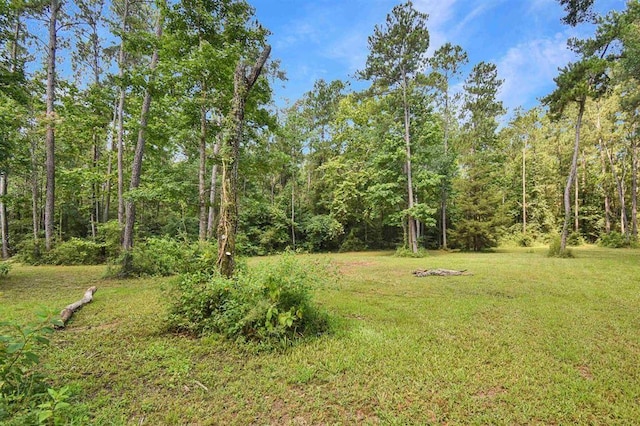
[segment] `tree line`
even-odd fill
[[[637,240],[638,38],[638,0],[629,1],[625,10],[596,17],[591,11],[592,2],[559,1],[567,8],[567,25],[590,19],[598,25],[592,39],[570,41],[579,59],[559,72],[556,89],[536,109],[516,111],[508,123],[503,123],[505,108],[497,98],[502,84],[496,64],[483,62],[470,66],[464,48],[446,43],[429,56],[428,15],[416,10],[410,0],[393,8],[369,38],[368,61],[356,77],[372,82],[368,90],[351,91],[347,81],[317,81],[312,90],[283,110],[273,104],[271,86],[284,76],[276,61],[269,61],[268,30],[256,22],[251,5],[241,0],[184,0],[170,3],[127,0],[59,0],[28,2],[1,0],[0,117],[0,217],[3,258],[25,251],[44,253],[72,237],[105,244],[106,231],[116,229],[121,253],[128,253],[137,242],[153,236],[218,243],[218,265],[232,273],[236,246],[247,254],[263,254],[291,248],[311,251],[398,247],[412,254],[426,247],[483,250],[506,238],[525,244],[561,232],[563,249],[573,238],[627,245]]]

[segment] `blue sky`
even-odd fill
[[[481,61],[494,62],[504,83],[499,97],[510,110],[519,106],[530,108],[538,104],[537,99],[553,90],[558,67],[565,65],[575,57],[566,47],[568,37],[592,35],[593,27],[589,25],[572,28],[561,23],[563,11],[556,0],[414,0],[414,7],[429,14],[430,53],[446,42],[458,44],[467,51],[470,61],[469,68]],[[350,80],[354,88],[366,87],[363,82],[354,82],[354,72],[363,68],[367,55],[367,38],[373,31],[374,26],[385,21],[386,16],[399,1],[389,0],[249,0],[255,8],[258,20],[273,33],[269,40],[273,47],[272,58],[281,60],[282,68],[287,74],[288,81],[276,84],[276,104],[281,105],[294,101],[312,88],[315,80],[320,78],[330,81],[335,79]],[[596,0],[596,10],[624,9],[625,0]]]

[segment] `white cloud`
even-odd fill
[[[552,38],[544,38],[528,41],[510,48],[497,64],[499,75],[504,81],[499,97],[510,110],[521,105],[530,106],[534,99],[544,95],[545,90],[549,91],[553,89],[553,78],[558,75],[558,68],[565,65],[574,58],[574,54],[566,46],[567,35],[558,33]]]

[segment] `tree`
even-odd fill
[[[456,181],[457,197],[457,208],[461,217],[456,221],[454,234],[457,244],[465,249],[477,251],[497,245],[498,229],[502,224],[501,209],[501,182],[503,175],[501,168],[505,151],[499,147],[496,132],[498,125],[498,117],[504,113],[503,105],[496,97],[502,82],[498,77],[496,65],[482,62],[475,66],[464,84],[465,93],[464,110],[466,114],[464,141],[465,153],[461,160],[462,176]]]
[[[560,4],[564,7],[567,14],[562,19],[563,22],[569,25],[574,26],[586,20],[592,20],[595,16],[592,11],[594,0],[559,0]]]
[[[230,115],[227,124],[228,128],[222,148],[224,151],[222,155],[222,182],[220,216],[217,235],[218,239],[218,251],[217,266],[221,274],[227,277],[232,277],[235,271],[236,239],[238,220],[238,167],[240,158],[239,153],[240,145],[243,138],[243,131],[247,98],[258,79],[271,52],[271,47],[266,45],[250,69],[243,60],[239,60],[234,74],[234,93]]]
[[[550,112],[557,117],[562,114],[569,103],[574,102],[577,107],[577,113],[575,125],[575,133],[573,153],[569,174],[566,182],[563,199],[565,216],[561,236],[561,244],[560,248],[561,254],[566,251],[567,239],[571,214],[571,188],[576,179],[580,140],[580,133],[587,99],[602,93],[606,88],[606,64],[601,58],[591,57],[569,65],[562,69],[560,75],[554,79],[557,87],[554,92],[543,99],[544,103],[550,107]]]
[[[159,48],[156,44],[154,48],[149,67],[150,76],[144,94],[139,123],[137,141],[134,158],[132,166],[131,179],[129,190],[132,191],[138,188],[140,184],[142,166],[147,134],[146,136],[150,108],[155,79],[155,71],[158,64]],[[130,197],[125,200],[125,223],[123,241],[123,249],[126,253],[131,250],[133,246],[133,235],[135,223],[135,200]],[[155,32],[156,42],[159,43],[163,33],[164,17],[163,11],[159,9]],[[128,270],[127,257],[123,266],[124,275],[128,274]]]
[[[418,73],[422,71],[427,62],[427,52],[429,45],[429,33],[426,26],[428,15],[415,10],[412,1],[393,7],[391,14],[387,15],[386,25],[380,26],[376,25],[373,35],[368,38],[369,52],[365,69],[358,74],[361,78],[374,81],[375,86],[392,89],[397,88],[401,91],[404,128],[404,137],[406,154],[405,169],[407,180],[407,189],[408,211],[413,210],[415,202],[411,160],[411,107],[409,94],[412,81]],[[417,224],[415,218],[409,213],[407,217],[408,227],[408,247],[416,254],[418,250],[417,231]]]
[[[443,148],[444,160],[442,172],[443,176],[442,183],[440,213],[441,247],[447,250],[447,205],[454,164],[454,156],[450,154],[450,141],[453,131],[455,110],[459,95],[451,93],[451,82],[461,74],[461,68],[468,63],[468,56],[461,47],[450,43],[446,43],[435,52],[430,62],[432,69],[431,82],[436,92],[436,97],[440,105],[443,127]]]
[[[49,6],[49,12],[48,33],[49,37],[47,53],[47,74],[46,97],[46,138],[45,142],[46,152],[46,182],[45,205],[45,247],[47,251],[52,249],[54,231],[55,201],[55,103],[56,77],[56,55],[58,47],[58,42],[57,37],[58,33],[58,15],[62,7],[62,0],[51,0]]]

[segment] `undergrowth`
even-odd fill
[[[327,268],[318,264],[302,263],[292,254],[286,253],[274,264],[262,264],[247,271],[241,271],[235,279],[229,279],[215,273],[195,272],[182,276],[168,292],[171,303],[169,318],[170,329],[181,332],[187,332],[198,336],[215,333],[238,342],[253,342],[265,347],[285,347],[299,339],[325,332],[328,327],[328,315],[312,302],[312,289],[326,282],[329,278]]]

